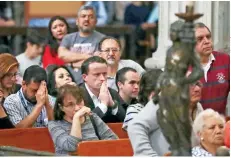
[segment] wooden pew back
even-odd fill
[[[91,141],[84,141],[78,144],[78,150],[77,148],[78,156],[132,156],[133,154],[133,152],[131,144],[129,139],[120,139],[116,140],[109,140]]]
[[[26,149],[30,149],[38,151],[45,151],[54,153],[55,151],[53,142],[48,130],[48,128],[24,128],[20,129],[8,129],[0,130],[0,146],[12,146]]]
[[[108,123],[106,124],[110,127],[108,128],[111,128],[114,133],[120,138],[118,139],[127,138],[128,138],[128,135],[126,131],[122,129],[122,127],[123,123]]]
[[[54,145],[52,139],[48,130],[48,128],[16,128],[14,129],[8,129],[0,130],[0,146],[12,146],[25,149],[30,149],[38,151],[45,151],[54,153],[55,152]],[[124,138],[128,138],[127,132],[122,129],[122,123],[108,123],[107,125],[116,133],[119,138],[119,139]]]

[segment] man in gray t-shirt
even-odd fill
[[[67,63],[71,63],[72,68],[80,68],[81,65],[83,61],[91,56],[96,54],[97,48],[99,42],[105,35],[102,34],[94,30],[97,22],[96,15],[93,7],[91,6],[83,6],[79,9],[76,22],[78,26],[79,30],[79,32],[72,33],[67,35],[64,37],[58,50],[59,57]]]

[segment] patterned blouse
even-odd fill
[[[213,156],[213,155],[204,149],[200,146],[195,146],[197,147],[193,147],[192,150],[192,156],[195,157],[209,157]]]

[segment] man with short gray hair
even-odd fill
[[[97,22],[95,11],[93,7],[91,6],[83,6],[79,9],[76,20],[76,24],[78,27],[79,31],[66,35],[63,39],[58,50],[58,54],[61,59],[65,61],[65,63],[70,63],[73,68],[76,69],[80,68],[83,61],[93,55],[94,55],[97,50],[98,43],[105,35],[102,34],[94,30]]]

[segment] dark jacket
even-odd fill
[[[118,111],[116,115],[114,115],[112,114],[112,110],[109,106],[107,112],[104,114],[99,107],[95,107],[94,103],[92,99],[85,86],[85,84],[81,84],[80,86],[84,91],[84,99],[86,106],[87,106],[102,119],[105,123],[109,123],[122,122],[124,121],[125,115],[126,113],[123,107],[121,106],[120,101],[119,95],[118,92],[110,88],[108,88],[113,100],[118,102]]]

